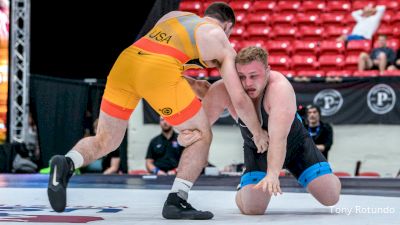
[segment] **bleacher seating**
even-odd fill
[[[308,76],[310,72],[305,73],[302,71],[323,71],[313,76],[335,76],[346,77],[350,76],[361,77],[379,75],[376,71],[356,72],[358,68],[358,60],[360,52],[369,52],[376,44],[376,40],[379,34],[384,34],[388,36],[388,46],[397,51],[400,46],[400,15],[398,11],[400,7],[400,0],[335,0],[329,1],[323,0],[222,0],[230,5],[235,11],[237,23],[231,35],[230,40],[233,47],[237,51],[246,46],[253,45],[265,47],[269,51],[271,67],[276,70],[281,70],[289,74],[288,77],[298,76],[299,71]],[[371,3],[378,5],[386,5],[386,10],[379,28],[371,41],[352,41],[347,44],[335,41],[340,35],[350,33],[356,21],[351,16],[351,11],[362,8]],[[180,4],[180,10],[194,12],[202,15],[207,6],[215,0],[183,0]],[[387,71],[380,75],[387,76],[399,76],[400,72],[394,71]],[[209,76],[215,76],[219,74],[208,69],[208,73],[202,72],[197,74]],[[194,76],[193,72],[188,73]]]

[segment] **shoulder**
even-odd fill
[[[226,38],[226,35],[222,28],[218,26],[215,24],[208,23],[204,23],[197,28],[196,37],[201,38],[212,40],[217,40]]]

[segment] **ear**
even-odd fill
[[[229,32],[229,30],[233,29],[233,23],[231,22],[224,22],[224,27],[223,25],[224,29],[224,32],[227,33]]]

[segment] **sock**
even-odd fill
[[[83,156],[78,151],[74,150],[70,150],[65,156],[71,159],[74,165],[74,168],[77,169],[81,167],[83,165],[84,161]]]
[[[193,185],[193,183],[189,181],[179,178],[175,178],[173,185],[171,189],[171,193],[178,193],[178,196],[185,200],[187,200],[188,196],[188,193]]]

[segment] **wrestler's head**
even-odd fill
[[[260,47],[251,46],[243,49],[238,53],[235,60],[236,68],[238,72],[239,78],[246,92],[250,98],[254,99],[258,97],[262,94],[264,89],[267,85],[270,72],[270,68],[268,64],[268,55],[267,51]]]
[[[215,19],[218,20],[222,28],[228,37],[229,37],[236,22],[236,18],[233,9],[227,4],[223,2],[215,2],[211,4],[210,4],[205,11],[204,14],[205,17],[210,17]]]

